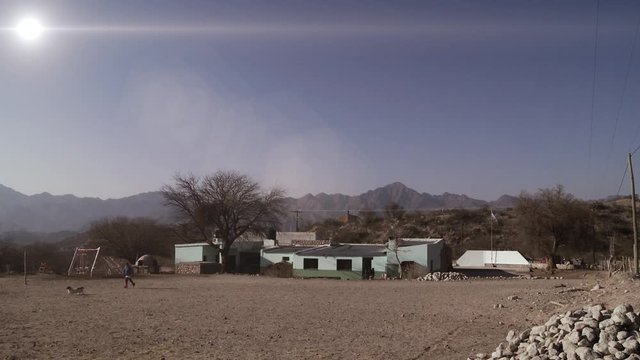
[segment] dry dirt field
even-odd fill
[[[0,359],[114,359],[318,359],[464,359],[479,352],[491,353],[510,329],[523,329],[543,322],[552,314],[595,302],[613,306],[626,301],[640,311],[640,282],[621,276],[609,279],[602,272],[567,273],[562,280],[474,280],[454,282],[304,280],[235,275],[188,276],[166,275],[137,277],[135,288],[124,289],[121,279],[86,280],[44,275],[30,276],[26,287],[21,277],[0,277]],[[67,295],[65,287],[85,286],[86,296]],[[599,280],[604,290],[589,291]],[[521,300],[506,300],[514,294]],[[494,304],[503,304],[505,308],[494,308]]]

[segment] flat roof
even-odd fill
[[[400,242],[399,246],[402,247],[420,245],[424,245],[435,244],[443,240],[441,239],[437,239],[415,238],[399,238]]]
[[[214,245],[204,242],[199,242],[201,243],[196,243],[178,244],[174,244],[175,247],[188,247],[205,246],[211,246],[215,247]]]
[[[279,246],[263,249],[264,254],[265,253],[271,253],[275,254],[282,253],[294,253],[305,250],[313,248],[314,247],[306,246],[298,246],[292,245],[290,246]]]
[[[297,253],[297,255],[304,256],[320,256],[343,257],[369,257],[386,256],[386,249],[384,244],[340,244],[336,245],[330,245],[308,249]]]

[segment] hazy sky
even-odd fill
[[[640,12],[639,1],[600,1],[594,112],[592,108],[596,1],[299,1],[1,1],[0,10],[0,183],[28,194],[43,192],[103,197],[120,197],[157,189],[170,182],[176,172],[202,175],[233,168],[267,185],[283,185],[293,197],[318,192],[355,194],[399,180],[418,191],[439,194],[444,192],[461,193],[484,200],[561,184],[580,198],[597,198],[616,194],[626,165],[626,154],[640,145],[640,49],[630,58]],[[37,16],[50,30],[34,43],[21,42],[11,29],[23,15]],[[628,193],[628,177],[621,192]]]

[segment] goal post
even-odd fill
[[[76,254],[77,256],[78,250],[80,248],[76,248],[74,252],[74,254],[68,270],[68,276],[71,276],[72,271],[75,259],[76,259]]]
[[[100,247],[94,249],[80,248],[76,248],[68,271],[68,276],[75,275],[88,275],[93,278],[93,272],[94,272],[100,251]]]

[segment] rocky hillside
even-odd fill
[[[396,203],[406,209],[413,209],[428,210],[462,208],[473,209],[489,206],[500,208],[506,208],[513,207],[517,198],[506,195],[494,202],[489,202],[471,198],[465,195],[446,193],[439,195],[432,195],[428,193],[420,193],[399,182],[395,182],[386,186],[371,190],[356,196],[349,196],[341,194],[334,194],[330,195],[322,193],[316,195],[308,194],[298,199],[291,199],[291,208],[309,210],[344,210],[381,209],[392,203]]]
[[[349,196],[341,194],[329,194],[321,193],[316,195],[308,194],[298,199],[289,199],[289,207],[292,211],[301,210],[299,217],[306,223],[312,223],[331,218],[337,218],[349,211],[353,214],[358,214],[362,211],[372,211],[377,214],[382,214],[383,210],[391,204],[397,204],[408,212],[439,210],[462,209],[477,209],[488,207],[495,209],[506,209],[514,207],[518,198],[513,196],[503,195],[498,200],[491,202],[471,198],[465,195],[446,193],[439,195],[432,195],[428,193],[420,193],[399,182],[395,182],[386,186],[371,190],[356,196]],[[284,230],[295,230],[295,218],[293,214],[283,224]]]
[[[132,217],[147,217],[162,220],[170,220],[170,210],[163,205],[163,199],[160,192],[150,192],[119,199],[80,198],[73,195],[64,195],[60,196],[44,193],[28,196],[4,186],[0,185],[0,233],[20,231],[25,231],[46,233],[62,231],[76,231],[84,229],[93,221],[107,217],[125,216]]]
[[[161,192],[149,192],[118,199],[83,198],[72,195],[54,195],[44,193],[28,196],[0,184],[0,233],[24,231],[45,233],[63,231],[79,231],[85,229],[91,222],[107,217],[125,216],[130,217],[147,217],[162,221],[171,221],[171,210],[164,205]],[[324,210],[316,212],[306,212],[306,219],[315,221],[337,215],[325,210],[347,211],[345,210],[382,209],[392,203],[396,203],[406,209],[416,209],[425,210],[461,208],[474,209],[490,206],[497,208],[507,208],[513,206],[516,198],[504,196],[494,203],[474,199],[467,196],[448,193],[433,195],[426,193],[420,193],[397,182],[392,184],[354,196],[321,193],[316,195],[309,194],[299,199],[291,198],[287,199],[289,208],[293,210]]]

